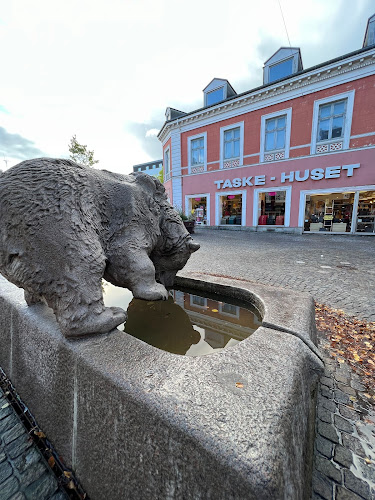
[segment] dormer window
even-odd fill
[[[207,106],[218,103],[219,102],[223,100],[224,100],[224,87],[222,87],[215,90],[206,93],[206,104]]]
[[[265,62],[264,67],[264,84],[270,83],[292,75],[302,70],[303,69],[301,56],[299,48],[280,48],[272,57]]]
[[[289,59],[273,65],[269,67],[269,83],[280,79],[290,75],[293,73],[293,58],[289,58]]]
[[[204,90],[204,107],[209,106],[221,102],[229,97],[235,96],[236,92],[227,80],[222,79],[214,78],[210,83]]]
[[[365,37],[363,45],[363,47],[367,47],[375,44],[375,13],[373,16],[369,18],[366,30]]]

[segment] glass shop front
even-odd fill
[[[259,193],[258,206],[258,225],[271,225],[284,226],[285,216],[285,209],[286,191],[273,191],[265,192]]]
[[[221,212],[221,219],[220,224],[223,225],[230,224],[241,225],[242,221],[242,194],[237,194],[235,195],[228,195],[220,197]]]
[[[189,198],[189,211],[193,216],[195,220],[196,225],[207,225],[207,197],[197,197]]]
[[[349,191],[351,192],[331,193],[319,193],[306,195],[304,226],[304,232],[310,232],[349,233],[364,233],[375,234],[375,191]]]

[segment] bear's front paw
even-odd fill
[[[164,286],[158,283],[154,283],[156,284],[149,286],[145,287],[139,286],[135,287],[132,291],[135,298],[146,300],[168,300],[168,292]]]

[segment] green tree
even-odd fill
[[[71,139],[69,147],[70,157],[75,162],[86,166],[93,167],[100,160],[94,160],[94,151],[89,151],[86,145],[81,145],[77,140],[75,134]]]
[[[161,167],[161,169],[157,176],[155,177],[163,184],[164,182],[163,167],[162,169]]]

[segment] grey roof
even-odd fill
[[[297,76],[305,74],[323,67],[340,61],[353,56],[372,50],[375,46],[375,44],[368,47],[362,48],[357,50],[338,57],[324,62],[306,69],[302,70],[298,72],[283,78],[277,81],[277,83],[288,80]],[[223,100],[218,103],[202,107],[186,113],[185,116],[188,116],[200,111],[225,103],[237,98],[245,96],[274,85],[276,81],[271,82],[243,92],[234,96],[230,96]],[[172,123],[174,119],[165,121],[158,135],[159,136],[164,127],[168,123]]]

